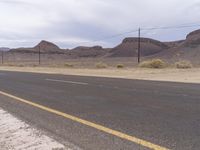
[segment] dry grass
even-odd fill
[[[188,69],[193,67],[192,63],[189,61],[184,60],[182,61],[176,62],[175,64],[176,68],[181,69]]]
[[[74,66],[74,65],[69,63],[65,63],[64,66],[65,67],[69,68],[73,68]]]
[[[24,65],[23,64],[19,64],[18,67],[24,67]]]
[[[100,62],[95,64],[96,68],[100,69],[104,69],[108,67],[108,65],[104,63]]]
[[[117,64],[116,68],[117,67],[119,69],[125,68],[124,67],[124,65],[122,64]]]
[[[168,64],[164,61],[160,59],[153,59],[149,61],[145,61],[139,64],[139,67],[144,68],[165,68],[167,65]]]

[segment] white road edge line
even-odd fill
[[[75,84],[84,85],[88,85],[89,83],[80,82],[68,81],[64,80],[50,79],[46,79],[44,80],[55,82],[59,82],[66,83]]]

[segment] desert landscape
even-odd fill
[[[113,48],[104,48],[101,46],[86,47],[80,46],[73,49],[61,49],[56,45],[47,41],[42,41],[34,47],[28,48],[19,48],[13,49],[5,48],[1,48],[2,62],[0,69],[3,70],[10,70],[32,72],[49,73],[94,76],[112,77],[133,79],[156,80],[168,81],[200,83],[199,75],[200,71],[199,67],[200,63],[199,59],[200,57],[200,30],[196,30],[188,34],[184,40],[169,42],[163,42],[147,38],[141,38],[141,62],[139,65],[137,61],[138,42],[138,38],[134,37],[125,38],[120,45]],[[41,65],[38,64],[39,50],[40,52]],[[190,71],[186,70],[190,68]]]
[[[40,50],[41,64],[43,66],[61,66],[79,68],[94,68],[98,63],[103,63],[105,67],[115,67],[120,64],[124,67],[135,67],[138,65],[137,61],[138,41],[138,37],[130,37],[124,39],[120,44],[113,48],[104,48],[101,46],[95,46],[91,47],[79,46],[75,48],[71,49],[62,49],[53,43],[44,40],[34,47],[26,48],[17,48],[13,49],[7,48],[0,48],[1,54],[2,55],[1,59],[2,65],[15,66],[38,66],[39,52]],[[174,63],[180,61],[189,61],[193,66],[198,67],[200,64],[199,59],[200,55],[199,51],[200,47],[200,29],[192,32],[187,35],[185,40],[167,42],[163,42],[156,40],[142,37],[140,40],[141,42],[141,57],[142,61],[156,59],[160,59],[173,66]]]
[[[0,0],[0,34],[0,140],[0,150],[114,150],[200,150],[200,42],[200,0],[173,0],[169,1],[149,0],[66,0]]]

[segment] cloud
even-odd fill
[[[21,0],[0,0],[0,3],[4,3],[7,4],[5,3],[10,4],[27,4],[27,1]]]
[[[169,0],[167,1],[155,0],[108,0],[52,0],[0,0],[0,11],[1,9],[0,18],[1,22],[0,27],[0,46],[18,47],[19,46],[30,46],[43,39],[58,43],[62,47],[69,47],[78,46],[79,44],[92,45],[94,41],[120,33],[135,29],[139,27],[148,27],[167,26],[198,22],[200,5],[198,0]],[[197,28],[190,28],[186,29],[165,31],[166,30],[158,30],[149,32],[143,35],[161,40],[176,40],[184,38],[186,34]],[[136,32],[131,34],[126,34],[117,38],[103,40],[99,42],[94,42],[94,44],[103,44],[107,47],[114,46],[127,36],[137,36]]]

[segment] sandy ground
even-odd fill
[[[184,69],[167,68],[165,69],[150,69],[136,68],[118,69],[114,68],[98,69],[83,69],[63,68],[43,67],[10,67],[2,66],[1,65],[0,70],[12,71],[29,72],[56,74],[73,75],[90,76],[109,77],[116,78],[137,79],[147,80],[164,81],[180,82],[191,83],[200,83],[200,68]]]
[[[0,149],[3,150],[34,150],[32,149],[43,150],[67,150],[67,148],[61,144],[57,142],[53,139],[45,135],[39,131],[35,129],[34,129],[27,124],[16,118],[10,114],[0,108]]]

